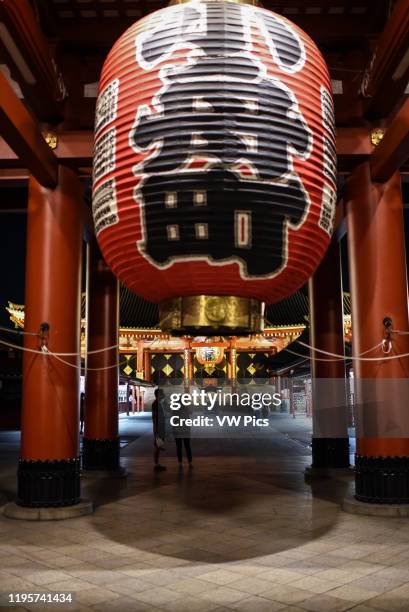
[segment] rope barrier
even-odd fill
[[[119,348],[118,344],[108,347],[94,350],[90,351],[87,351],[83,354],[87,355],[90,355],[97,354],[110,351]],[[61,352],[55,353],[54,352],[51,354],[61,356],[81,356],[81,353],[65,353]]]
[[[45,350],[41,352],[43,353],[41,354],[46,354],[57,359],[59,361],[71,367],[78,369],[82,370],[81,366],[76,365],[69,362],[63,359],[56,354],[52,353],[45,348]],[[126,359],[124,361],[108,366],[97,368],[95,368],[87,367],[87,371],[103,371],[116,368],[127,363]]]
[[[314,357],[310,355],[310,356],[306,358],[314,361],[335,362],[351,359],[351,357],[347,356],[339,356],[335,358],[324,358]],[[361,353],[358,357],[361,357],[373,351],[382,346],[383,341],[373,347]],[[305,355],[298,353],[287,348],[283,349],[284,350],[299,357],[305,358]],[[301,344],[303,342],[297,341]],[[317,351],[320,349],[313,349]]]
[[[286,348],[283,350],[296,356],[315,361],[323,361],[327,362],[347,360],[356,361],[382,361],[409,357],[409,353],[389,355],[392,349],[392,342],[385,339],[373,347],[365,351],[358,356],[346,356],[333,353],[319,349],[297,339],[297,343],[310,350],[330,357],[330,359],[316,357],[311,355],[308,357]],[[42,349],[33,349],[25,347],[0,339],[0,344],[8,347],[14,349],[42,355],[46,354],[54,357],[63,363],[72,367],[82,368],[61,358],[63,357],[81,357],[81,353],[69,352],[53,352],[43,345]],[[112,346],[85,352],[87,355],[97,354],[120,348],[118,344]],[[381,347],[386,356],[378,357],[365,357],[363,356],[377,349]],[[89,370],[100,371],[117,367],[126,363],[125,361],[101,368],[86,368]],[[392,333],[404,335],[409,335],[409,332],[405,332],[398,330],[391,330]],[[40,335],[28,332],[20,332],[29,335],[39,336]],[[14,332],[17,330],[10,330],[0,327],[0,330]]]
[[[285,348],[282,350],[298,357],[304,358],[305,361],[311,360],[315,361],[332,362],[337,362],[342,361],[346,358],[334,358],[336,359],[330,358],[321,358],[317,357],[317,358],[311,356],[307,357],[306,356],[289,349]]]
[[[32,349],[11,343],[5,341],[0,339],[0,343],[11,348],[16,348],[14,349],[37,353],[43,354],[40,349]],[[105,348],[89,351],[86,352],[86,355],[98,354],[119,348],[118,344]],[[50,352],[52,355],[57,356],[67,357],[71,356],[73,357],[77,357],[81,356],[81,353],[59,352]]]
[[[39,337],[39,334],[34,332],[26,332],[22,330],[20,330],[12,329],[1,326],[0,327],[0,331],[4,331],[5,332],[14,334],[19,335],[27,335]]]
[[[371,357],[351,356],[347,357],[339,355],[313,347],[301,341],[296,340],[299,344],[313,351],[332,357],[339,359],[346,359],[354,361],[384,361],[388,360],[404,358],[409,357],[409,353],[406,353],[381,357]],[[380,347],[383,345],[383,341],[375,347],[374,348]]]
[[[0,339],[0,344],[14,349],[38,354],[43,354],[43,351],[35,349],[32,349],[11,343]]]
[[[29,349],[31,348],[23,347],[7,342],[3,340],[0,340],[0,344],[7,346],[7,347],[27,352],[41,355],[46,356],[54,357],[61,362],[67,365],[81,370],[81,366],[71,363],[61,358],[60,353],[54,353],[48,350],[47,347],[43,347],[43,350]],[[122,365],[124,365],[128,362],[125,360],[112,365],[99,368],[95,368],[87,367],[87,370],[92,371],[101,371],[115,368]],[[74,353],[70,353],[69,356],[80,356],[80,354]],[[101,350],[97,352],[102,352]]]
[[[404,331],[391,329],[390,332],[393,333],[400,335],[409,335],[409,331]]]

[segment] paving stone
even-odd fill
[[[168,470],[156,477],[152,469],[150,420],[144,418],[129,422],[129,428],[138,429],[141,436],[122,450],[130,475],[125,483],[109,481],[83,483],[84,496],[95,501],[95,514],[60,521],[34,522],[0,517],[0,590],[17,592],[54,591],[73,592],[77,601],[71,611],[178,612],[340,612],[409,611],[409,524],[406,519],[352,515],[341,512],[339,504],[349,486],[348,481],[330,480],[309,485],[304,482],[303,471],[312,459],[307,445],[295,444],[284,434],[285,419],[277,423],[277,435],[268,440],[192,440],[196,466],[191,474],[179,474],[171,443],[164,459]],[[0,443],[0,483],[3,471],[14,471],[18,453],[3,455]],[[310,425],[300,422],[291,425],[293,433]]]

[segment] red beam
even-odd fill
[[[361,92],[366,100],[365,116],[369,119],[381,119],[386,117],[393,111],[404,92],[409,79],[409,0],[398,0],[384,30],[364,76],[361,87]]]
[[[55,154],[60,163],[78,168],[91,167],[93,155],[93,133],[90,131],[69,131],[58,134],[58,143],[55,150]],[[343,167],[356,164],[366,160],[372,154],[373,148],[370,138],[370,132],[368,128],[361,128],[339,128],[337,131],[337,152],[339,165],[342,169]],[[10,149],[5,142],[0,139],[0,168],[11,168],[22,167],[15,155]]]
[[[385,182],[389,180],[396,171],[400,170],[403,165],[409,158],[409,100],[407,100],[392,121],[386,132],[385,136],[372,155],[370,161],[372,180],[379,182]]]
[[[31,116],[23,104],[17,97],[4,75],[0,72],[0,133],[9,146],[14,152],[18,158],[19,167],[26,167],[42,186],[49,187],[55,187],[57,183],[58,161],[44,139],[39,126]]]
[[[56,155],[61,162],[68,165],[85,166],[92,166],[93,156],[93,148],[94,136],[92,131],[74,131],[70,132],[64,132],[58,136],[58,144],[55,150]]]
[[[66,94],[62,77],[57,67],[49,46],[30,3],[28,0],[1,0],[0,5],[0,47],[11,70],[12,77],[17,81],[36,116],[42,121],[54,122],[62,120],[62,102]]]
[[[336,131],[336,139],[337,157],[347,156],[366,157],[372,153],[373,149],[370,136],[370,130],[367,128],[357,127],[355,128],[338,128]]]

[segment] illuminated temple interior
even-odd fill
[[[119,326],[120,381],[119,386],[119,410],[125,412],[136,409],[142,412],[151,409],[150,402],[140,399],[145,392],[144,383],[153,383],[157,385],[178,384],[182,382],[187,386],[197,381],[206,386],[216,383],[227,384],[231,387],[256,381],[265,376],[266,362],[284,350],[282,357],[275,365],[276,374],[286,378],[290,371],[297,382],[298,392],[302,399],[301,403],[305,408],[310,401],[310,375],[302,347],[293,345],[293,351],[288,352],[287,347],[301,337],[308,326],[308,300],[305,292],[300,292],[285,303],[270,307],[269,314],[281,325],[267,326],[262,332],[245,336],[225,337],[221,336],[173,337],[154,326],[136,328],[129,326]],[[147,303],[133,295],[123,288],[121,292],[121,315],[126,323],[135,320],[147,323],[157,322],[157,310],[154,304]],[[9,301],[6,310],[15,329],[24,329],[24,305],[16,304]],[[350,314],[344,314],[344,341],[350,346],[352,335]],[[86,317],[81,320],[81,353],[83,361],[86,353]],[[350,312],[350,296],[344,294],[344,312]],[[282,323],[292,317],[298,322],[287,325]],[[85,316],[85,295],[82,295],[83,312]],[[136,398],[129,403],[130,394]]]

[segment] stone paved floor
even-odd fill
[[[203,440],[194,441],[195,460],[193,470],[178,471],[171,441],[164,460],[168,471],[155,476],[152,470],[149,420],[136,419],[121,422],[126,435],[140,435],[123,449],[123,464],[131,471],[127,481],[85,481],[84,494],[96,501],[96,512],[91,516],[59,522],[34,523],[0,518],[0,592],[72,591],[77,602],[66,609],[74,610],[207,612],[212,611],[260,612],[265,611],[306,612],[353,610],[359,612],[409,610],[409,523],[407,519],[389,519],[362,517],[343,513],[337,504],[351,486],[351,479],[323,480],[310,486],[304,483],[303,470],[310,462],[309,447],[291,438],[296,428],[292,422],[290,436],[286,435],[285,421],[277,422],[278,435],[263,441]],[[16,448],[16,436],[0,436],[1,486],[9,497],[13,497]],[[37,606],[13,609],[39,610],[44,608]]]

